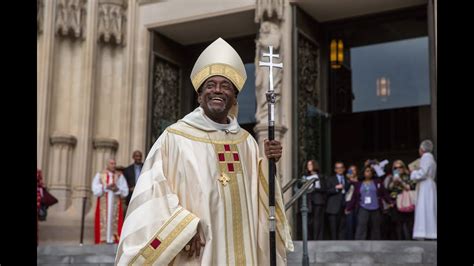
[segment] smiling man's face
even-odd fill
[[[206,115],[214,121],[221,124],[227,123],[227,116],[231,108],[236,102],[236,90],[234,86],[231,81],[224,77],[220,76],[212,76],[204,82],[198,97],[198,101],[200,105],[203,109]]]

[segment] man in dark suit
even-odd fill
[[[328,220],[330,232],[331,240],[341,240],[345,239],[345,224],[346,224],[344,211],[345,207],[345,194],[348,190],[350,186],[350,182],[344,179],[345,168],[343,163],[339,161],[336,161],[334,170],[336,175],[330,177],[326,180],[327,186],[327,194],[328,196],[327,201],[326,212],[328,216]]]
[[[136,150],[135,152],[134,150],[132,157],[134,161],[135,162],[124,169],[123,174],[125,177],[127,181],[129,188],[129,193],[126,199],[126,203],[128,207],[134,188],[137,182],[143,165],[142,160],[142,154],[140,151]]]

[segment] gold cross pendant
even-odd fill
[[[221,185],[226,186],[227,184],[230,180],[228,176],[224,173],[221,173],[221,176],[217,179],[223,184]]]

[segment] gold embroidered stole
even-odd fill
[[[101,242],[107,242],[107,212],[108,202],[107,193],[114,193],[112,192],[106,192],[99,198],[100,210],[100,236]],[[112,231],[114,241],[119,239],[118,230],[118,222],[119,218],[118,205],[120,200],[121,200],[119,196],[114,195],[113,207],[112,208],[113,213],[112,215],[113,219],[111,232]],[[102,184],[104,188],[109,184],[109,180],[110,176],[108,176],[108,171],[103,171],[100,175],[100,179]],[[115,172],[112,178],[113,178],[113,184],[117,182],[119,176]]]

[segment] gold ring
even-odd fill
[[[191,247],[190,245],[186,245],[185,247],[185,251],[189,251]]]

